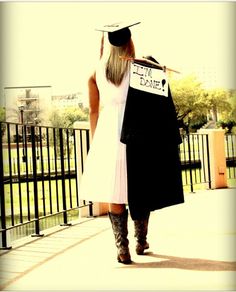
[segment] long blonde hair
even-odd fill
[[[135,58],[135,50],[134,45],[132,39],[130,39],[125,45],[118,47],[111,45],[110,51],[110,55],[107,62],[106,67],[106,77],[109,81],[117,86],[119,86],[120,85],[122,81],[124,76],[128,70],[129,66],[129,61],[124,59],[121,59],[120,56]]]

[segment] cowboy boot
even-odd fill
[[[144,251],[144,250],[149,248],[149,245],[147,241],[146,241],[148,229],[148,224],[150,213],[151,212],[149,212],[145,219],[139,220],[134,220],[135,234],[134,236],[137,238],[136,251],[137,254],[139,255],[143,255]]]
[[[128,210],[127,210],[120,214],[114,214],[110,212],[108,212],[112,227],[115,239],[115,243],[117,248],[117,258],[118,262],[125,264],[129,264],[131,263],[131,259],[128,244],[129,246],[129,241],[127,237],[128,233],[127,223],[128,219]]]

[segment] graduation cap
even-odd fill
[[[140,23],[141,22],[131,22],[133,23],[127,22],[115,22],[117,23],[109,24],[108,24],[96,29],[96,30],[109,33],[108,34],[108,38],[110,43],[115,46],[121,46],[127,43],[131,37],[131,33],[129,27],[133,26]]]

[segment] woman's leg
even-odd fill
[[[147,241],[148,226],[150,214],[150,211],[146,211],[148,212],[142,212],[142,215],[140,215],[139,219],[133,220],[134,222],[135,232],[135,236],[137,240],[136,251],[136,252],[138,255],[142,255],[144,252],[144,250],[149,248],[149,245]]]
[[[112,203],[110,204],[109,205],[109,212],[113,213],[114,214],[119,214],[123,213],[126,209],[126,205],[124,204],[116,204]]]
[[[110,204],[109,207],[109,217],[111,222],[114,235],[115,239],[115,243],[117,248],[117,261],[125,264],[129,264],[131,263],[131,259],[128,244],[129,246],[129,242],[127,237],[128,233],[127,223],[128,221],[128,211],[125,204]]]

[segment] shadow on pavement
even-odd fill
[[[158,259],[157,261],[147,262],[134,262],[130,265],[122,265],[122,268],[168,268],[189,270],[204,271],[236,271],[236,262],[219,261],[206,259],[190,258],[176,257],[172,256],[155,254],[150,252],[146,252],[142,257],[150,257]]]

